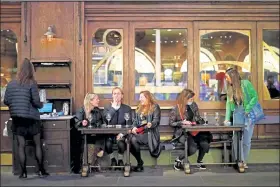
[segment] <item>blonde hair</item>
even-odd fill
[[[143,94],[147,100],[147,101],[146,105],[142,105],[140,102],[137,108],[136,112],[140,114],[141,112],[144,116],[145,115],[151,114],[154,110],[154,108],[156,104],[156,102],[153,95],[148,91],[142,91],[141,90],[140,95]]]
[[[236,102],[239,106],[243,100],[243,94],[241,84],[241,79],[240,75],[236,69],[231,68],[225,72],[230,77],[232,86],[227,83],[227,94],[231,102],[233,102],[234,101],[233,96],[236,98]]]
[[[115,90],[119,90],[122,94],[123,96],[124,94],[122,88],[118,87],[114,87],[112,90],[112,95]]]
[[[92,106],[90,102],[90,101],[96,97],[98,95],[94,93],[89,93],[91,92],[87,93],[84,99],[84,108],[86,116],[86,118],[88,118],[91,110],[92,110]]]
[[[196,95],[195,94],[192,90],[188,89],[183,89],[179,95],[177,99],[177,103],[179,111],[183,111],[182,112],[186,110],[187,101],[191,98],[192,98]]]

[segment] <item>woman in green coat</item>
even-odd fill
[[[235,109],[239,107],[243,107],[244,109],[246,118],[245,119],[245,127],[243,137],[243,148],[241,156],[243,158],[241,158],[244,162],[244,168],[248,168],[246,162],[248,158],[251,146],[251,139],[253,134],[254,128],[254,122],[250,120],[248,120],[247,116],[258,101],[258,96],[256,91],[252,84],[249,80],[241,80],[241,78],[237,70],[231,68],[226,71],[226,73],[225,77],[228,84],[227,90],[227,94],[226,113],[225,124],[231,120],[232,114]],[[247,95],[248,97],[245,96]]]

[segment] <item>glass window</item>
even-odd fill
[[[187,29],[166,29],[136,29],[135,34],[135,100],[139,100],[139,93],[144,90],[148,90],[155,95],[156,100],[176,100],[177,96],[185,86],[187,87]]]
[[[101,99],[110,99],[112,94],[111,95],[112,88],[117,87],[123,87],[123,29],[98,29],[95,33],[92,39],[92,78],[93,88],[94,92],[98,94]]]
[[[225,72],[229,67],[236,68],[239,72],[242,79],[250,79],[251,65],[250,54],[250,31],[244,30],[199,30],[200,40],[200,54],[199,58],[200,64],[200,94],[199,96],[201,101],[222,101],[226,99],[226,91]]]
[[[4,96],[8,82],[15,78],[17,71],[17,63],[18,51],[18,47],[17,38],[13,31],[9,30],[1,30],[1,82],[1,107],[5,106],[3,102],[4,98]]]
[[[263,30],[263,58],[264,78],[264,99],[266,100],[275,99],[279,99],[280,97],[280,88],[279,81],[280,83],[279,74],[279,30]]]

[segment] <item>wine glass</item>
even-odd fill
[[[106,115],[106,119],[108,122],[108,127],[111,119],[111,117],[110,113],[107,113]]]
[[[93,118],[92,114],[90,113],[88,117],[89,125],[88,127],[91,128],[93,127],[91,123],[91,122]]]
[[[124,118],[126,122],[126,127],[128,127],[128,121],[130,118],[130,117],[129,113],[124,113]]]
[[[215,112],[215,116],[216,124],[214,125],[219,126],[219,113],[217,112]]]
[[[204,125],[208,125],[207,112],[204,112],[204,116],[203,117],[204,121]]]

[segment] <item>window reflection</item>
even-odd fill
[[[3,104],[4,96],[8,82],[15,78],[17,71],[17,65],[18,47],[17,38],[13,31],[11,30],[1,30],[1,107],[6,105]]]
[[[135,34],[135,100],[138,100],[139,94],[142,90],[148,90],[154,94],[157,100],[175,100],[179,92],[185,87],[187,87],[187,29],[136,29]]]
[[[92,70],[93,86],[94,92],[100,95],[100,98],[106,99],[111,98],[111,92],[112,88],[116,86],[121,87],[123,86],[123,43],[122,45],[123,37],[123,29],[100,29],[94,33],[94,37],[92,39]]]
[[[265,100],[274,99],[279,99],[280,97],[280,88],[279,81],[280,83],[279,76],[279,30],[263,30],[263,58],[264,78],[264,91],[263,89],[264,94],[264,98]]]
[[[251,67],[250,54],[250,32],[245,30],[200,30],[200,59],[199,57],[200,65],[200,94],[199,96],[201,101],[220,101],[226,99],[226,90],[225,73],[226,69],[231,67],[237,69],[240,74],[242,79],[250,79],[250,71]]]

